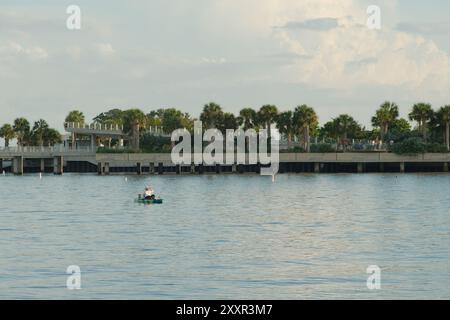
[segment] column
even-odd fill
[[[97,167],[97,171],[98,175],[102,175],[103,173],[103,166],[101,162],[98,162]]]
[[[155,172],[155,165],[152,161],[149,165],[149,172],[150,174],[154,174]]]
[[[0,158],[0,174],[2,174],[3,170],[3,160],[4,159]]]
[[[236,164],[232,164],[232,173],[236,173],[237,171],[237,165]]]
[[[14,174],[19,175],[23,175],[23,157],[21,156],[17,156],[19,157],[14,157],[13,162],[13,170]]]
[[[95,150],[96,148],[96,143],[95,139],[96,141],[96,136],[92,134],[91,137],[91,150]]]
[[[104,173],[105,175],[109,175],[110,171],[110,166],[109,162],[105,162],[104,167]]]
[[[54,168],[54,174],[61,175],[63,174],[63,168],[64,164],[63,160],[64,161],[62,156],[57,156],[53,158]]]
[[[43,173],[45,172],[45,159],[41,158],[43,159],[40,159],[40,172]]]
[[[136,165],[137,169],[137,173],[139,176],[142,172],[142,167],[140,162],[139,161]]]
[[[444,162],[443,167],[443,171],[445,172],[449,172],[448,162]]]
[[[318,162],[314,163],[314,173],[320,173],[320,163],[316,163]]]
[[[406,163],[402,162],[400,164],[400,173],[404,173],[405,171],[405,164]]]
[[[195,163],[191,163],[191,165],[190,170],[191,174],[195,174]]]
[[[364,164],[362,163],[357,163],[357,172],[359,173],[363,173],[364,171]]]
[[[161,176],[164,172],[163,163],[159,163],[158,166],[158,172]]]
[[[385,166],[384,162],[381,162],[379,165],[379,171],[381,172],[385,172]]]

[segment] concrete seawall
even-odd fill
[[[3,170],[17,174],[37,172],[45,172],[59,174],[66,172],[95,173],[102,174],[126,173],[147,174],[156,174],[213,173],[217,174],[226,173],[259,173],[262,166],[258,164],[249,164],[247,159],[247,164],[223,165],[194,165],[193,157],[191,163],[176,165],[172,162],[170,154],[155,154],[133,153],[120,154],[66,153],[50,154],[33,152],[35,153],[12,154],[0,153],[0,174]],[[281,153],[279,158],[280,162],[279,173],[299,173],[304,172],[317,173],[352,172],[356,173],[371,172],[448,172],[448,165],[450,161],[450,153],[435,154],[429,153],[408,156],[383,152],[373,153]]]
[[[313,172],[318,173],[327,172],[448,172],[448,164],[450,160],[450,154],[434,154],[428,153],[408,156],[382,152],[378,153],[280,153],[280,173],[289,172]],[[205,165],[194,165],[194,161],[181,165],[176,165],[172,162],[170,154],[96,154],[96,160],[99,174],[107,174],[119,172],[154,173],[225,173],[229,172],[256,173],[260,172],[261,164],[256,164],[226,165],[209,166]]]

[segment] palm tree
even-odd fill
[[[226,134],[226,130],[229,129],[235,130],[239,127],[239,123],[238,120],[233,113],[229,113],[227,112],[222,114],[221,118],[219,119],[219,123],[217,124],[217,128],[224,134]]]
[[[65,119],[65,122],[73,122],[77,123],[84,124],[85,120],[85,116],[84,116],[83,112],[77,110],[73,110],[69,112]]]
[[[5,147],[9,147],[9,141],[15,138],[16,134],[13,128],[10,124],[4,124],[0,129],[0,137],[5,139]]]
[[[244,131],[246,131],[249,129],[254,129],[257,125],[257,113],[254,109],[250,108],[244,108],[239,112],[238,123],[242,126]]]
[[[310,134],[311,130],[318,126],[318,117],[313,108],[309,107],[306,105],[301,105],[296,108],[294,112],[293,118],[293,122],[294,126],[299,134],[304,136],[303,137],[304,148],[306,152],[310,152]]]
[[[33,138],[39,146],[43,146],[44,144],[44,137],[45,131],[49,129],[49,125],[48,124],[45,120],[41,119],[37,121],[34,124],[32,131],[32,136]]]
[[[14,120],[13,128],[16,134],[17,140],[19,146],[23,146],[24,142],[24,138],[29,134],[30,130],[30,125],[27,119],[23,118],[18,118]]]
[[[274,105],[265,105],[260,108],[260,109],[257,114],[258,121],[267,129],[268,135],[268,139],[270,142],[271,138],[271,126],[274,122],[278,114],[278,110],[276,106]]]
[[[341,145],[343,145],[343,149],[345,152],[348,139],[356,137],[362,130],[361,126],[350,116],[345,114],[339,116],[331,121],[325,124],[324,127],[325,131],[329,132],[330,136],[337,138],[337,149]]]
[[[437,114],[440,123],[445,126],[444,135],[444,141],[448,151],[449,149],[450,151],[450,144],[449,140],[450,140],[449,134],[450,136],[450,105],[446,105],[446,106],[440,108]]]
[[[427,128],[429,120],[433,117],[433,113],[434,113],[430,104],[424,103],[418,103],[413,106],[413,110],[412,111],[409,115],[410,120],[413,120],[418,122],[418,128],[421,133],[422,133],[423,137],[423,138],[426,142],[427,136]]]
[[[287,138],[288,144],[288,148],[291,149],[293,131],[294,129],[293,116],[293,112],[291,111],[286,111],[281,113],[277,116],[276,122],[277,126],[277,127],[280,133],[285,135]]]
[[[47,128],[43,133],[43,141],[45,145],[49,146],[49,147],[62,142],[62,137],[60,133],[56,130],[51,128]]]
[[[81,125],[84,125],[85,121],[85,117],[83,113],[83,112],[76,110],[72,110],[74,111],[70,111],[68,115],[66,116],[65,121],[67,123],[77,123]],[[76,149],[76,133],[74,132],[72,132],[72,148]]]
[[[204,128],[208,129],[212,128],[216,128],[217,125],[221,118],[223,114],[222,108],[217,104],[213,102],[209,102],[211,103],[205,105],[202,112],[200,116],[200,120],[202,121]]]
[[[138,151],[140,147],[140,130],[146,126],[146,122],[147,118],[143,111],[136,109],[131,109],[124,111],[124,129],[131,137],[131,145],[134,151]]]
[[[180,110],[173,108],[169,108],[167,109],[161,110],[160,118],[159,119],[165,133],[170,134],[175,130],[182,128],[189,130],[191,130],[193,126],[192,120],[189,114],[185,113]],[[155,117],[150,117],[155,122],[156,122]],[[149,116],[147,114],[147,119]]]
[[[399,111],[398,107],[395,103],[386,101],[380,107],[376,112],[376,115],[372,119],[372,126],[380,128],[380,139],[383,143],[385,136],[388,132],[391,126],[399,116]]]
[[[93,121],[100,124],[116,125],[120,125],[120,127],[123,123],[123,111],[119,109],[112,109],[110,110],[102,113],[93,118]]]

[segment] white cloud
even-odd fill
[[[45,49],[39,46],[29,45],[28,46],[12,41],[3,46],[0,46],[0,56],[3,58],[15,59],[19,59],[24,57],[32,61],[44,60],[48,58],[49,54]]]
[[[204,57],[200,60],[203,62],[207,64],[222,64],[226,63],[226,59],[222,57],[223,58],[212,58]]]
[[[360,86],[398,86],[415,94],[421,90],[432,89],[445,94],[450,83],[450,64],[448,55],[431,40],[419,35],[409,34],[398,30],[395,25],[390,26],[387,18],[395,15],[396,1],[379,1],[382,17],[382,31],[370,30],[366,27],[367,15],[365,1],[347,0],[245,0],[238,3],[231,1],[214,2],[205,13],[212,29],[218,30],[220,25],[227,32],[234,34],[236,43],[251,36],[260,39],[261,48],[279,45],[285,54],[290,54],[289,63],[281,67],[278,74],[273,74],[274,80],[303,84],[317,88],[356,89]],[[221,19],[231,19],[232,23]]]
[[[108,43],[99,43],[94,45],[96,51],[100,56],[105,57],[110,57],[115,55],[116,54],[116,50],[113,48],[112,44]]]
[[[404,86],[410,89],[414,89],[425,86],[445,90],[449,85],[450,68],[449,59],[446,53],[438,48],[435,43],[422,37],[386,29],[379,31],[370,30],[348,19],[340,18],[341,24],[339,28],[334,28],[326,31],[290,30],[281,29],[277,31],[281,44],[290,52],[300,55],[306,55],[312,57],[311,59],[299,59],[285,71],[284,75],[291,74],[290,79],[296,81],[319,87],[348,88],[355,87],[361,84]],[[371,63],[355,63],[365,61]]]

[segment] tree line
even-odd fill
[[[0,138],[5,139],[5,147],[9,147],[10,141],[16,138],[18,146],[52,146],[62,142],[62,137],[58,130],[49,127],[48,123],[42,119],[36,121],[32,126],[26,118],[21,117],[14,120],[13,124],[4,124],[0,129]]]
[[[220,105],[213,102],[206,104],[198,118],[193,117],[189,114],[173,108],[155,110],[146,114],[137,108],[124,111],[113,109],[101,114],[94,118],[95,122],[103,124],[113,124],[124,125],[125,131],[130,134],[133,148],[139,146],[139,138],[149,125],[162,126],[164,131],[169,134],[180,127],[192,130],[194,120],[201,120],[205,129],[216,128],[224,133],[226,129],[253,129],[257,131],[262,128],[267,129],[270,138],[270,130],[274,125],[286,138],[290,149],[294,140],[299,142],[303,151],[311,152],[311,136],[322,142],[333,141],[337,148],[345,150],[351,143],[353,139],[366,140],[372,140],[379,144],[400,143],[413,140],[425,144],[432,144],[441,146],[438,150],[449,149],[450,105],[444,106],[435,111],[429,103],[418,103],[413,105],[407,119],[399,117],[399,108],[397,103],[387,101],[379,106],[371,120],[373,126],[373,130],[368,130],[348,114],[342,114],[319,126],[319,118],[314,108],[304,104],[298,106],[292,110],[281,111],[274,105],[263,105],[260,109],[244,108],[236,115],[225,111]],[[409,121],[416,122],[416,127],[412,127]]]
[[[450,105],[444,106],[435,111],[429,103],[418,103],[413,105],[407,119],[399,117],[399,108],[397,103],[387,101],[379,106],[371,120],[373,126],[373,130],[368,130],[348,114],[342,114],[319,126],[319,118],[314,108],[304,104],[298,106],[292,110],[281,111],[274,105],[263,105],[260,109],[244,108],[236,115],[225,111],[219,104],[212,102],[206,104],[198,118],[175,108],[158,109],[146,113],[138,108],[123,110],[116,108],[99,114],[92,119],[96,124],[123,126],[125,133],[129,136],[128,145],[131,149],[138,150],[141,146],[141,139],[148,141],[154,141],[145,137],[147,127],[152,126],[161,126],[165,133],[169,134],[176,129],[183,128],[192,131],[194,121],[198,119],[202,121],[205,129],[216,128],[224,133],[226,129],[267,129],[270,138],[271,129],[274,125],[287,140],[288,148],[292,147],[294,139],[300,144],[302,151],[311,152],[311,136],[325,144],[331,142],[339,149],[345,150],[351,144],[353,139],[368,140],[376,141],[378,144],[403,143],[440,146],[439,150],[449,150]],[[44,120],[38,120],[32,128],[26,119],[20,118],[15,120],[13,125],[4,125],[0,131],[0,137],[5,138],[5,142],[9,142],[12,138],[17,138],[19,145],[51,145],[60,141],[61,137],[57,131],[48,127]],[[81,111],[75,110],[69,113],[65,119],[66,122],[85,123],[85,116]],[[105,143],[110,147],[114,141],[110,138]],[[413,128],[409,121],[413,121],[417,125]],[[72,140],[77,139],[73,133]]]

